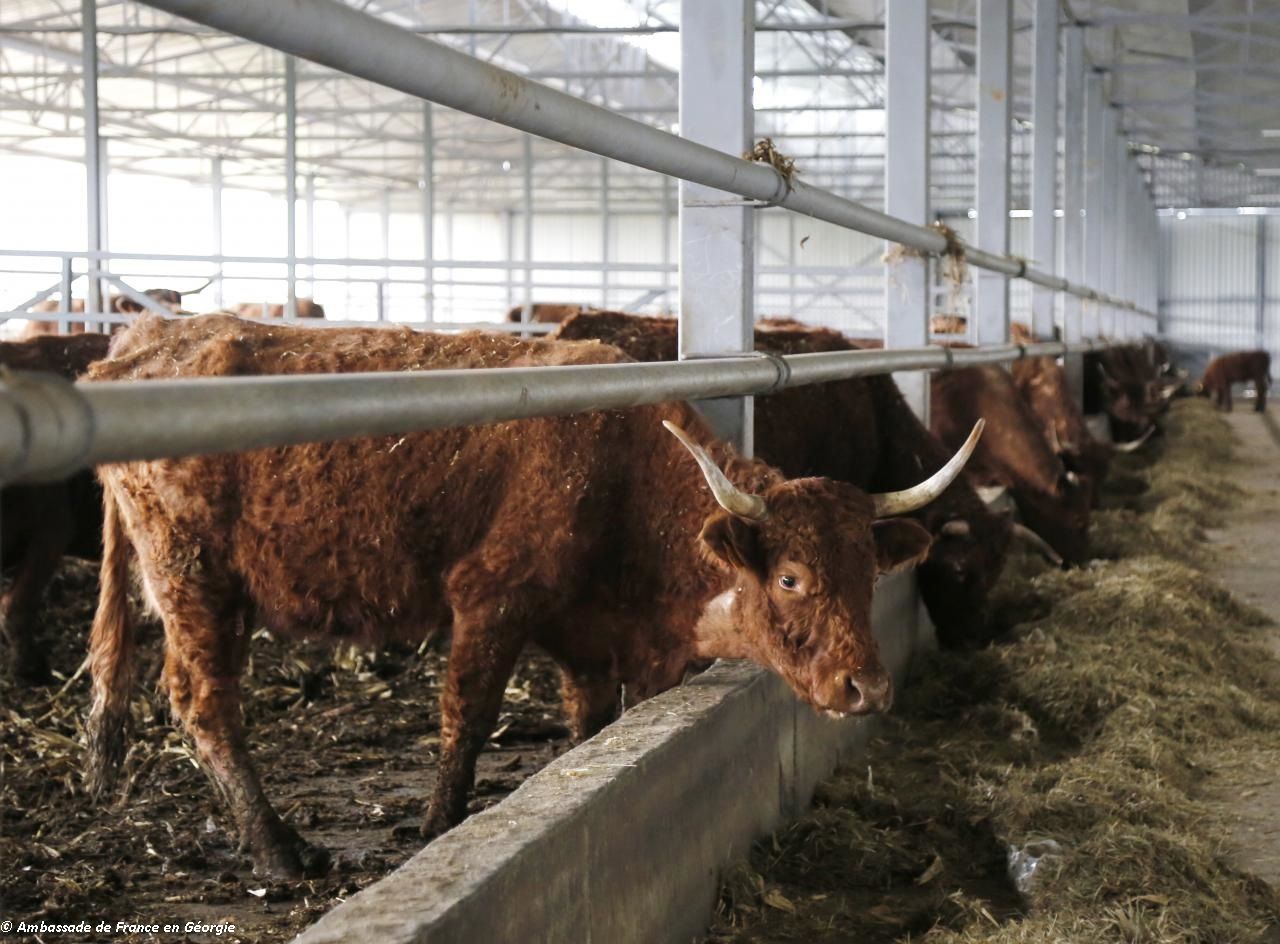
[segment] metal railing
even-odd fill
[[[1031,355],[1058,355],[1093,348],[1096,344],[1045,344],[962,349],[931,347],[773,357],[741,356],[667,363],[453,371],[192,379],[70,384],[48,375],[12,375],[0,396],[0,481],[47,480],[91,464],[200,454],[499,421],[676,400],[765,394],[787,387],[871,374],[1004,362]],[[956,246],[935,230],[906,223],[846,199],[787,179],[774,169],[701,146],[563,94],[424,39],[331,0],[265,4],[252,0],[147,0],[150,5],[405,92],[608,157],[805,214],[936,255]],[[969,263],[1122,310],[1137,311],[1134,305],[1029,267],[1025,261],[961,246]]]
[[[69,383],[51,374],[11,373],[0,398],[0,481],[43,481],[61,478],[82,467],[111,462],[160,459],[338,439],[384,435],[688,399],[767,394],[791,387],[903,370],[931,370],[1007,362],[1030,356],[1053,356],[1107,347],[1107,342],[1072,345],[1050,342],[1031,345],[1002,345],[979,348],[931,347],[804,354],[781,357],[759,355],[673,362],[320,375],[287,375]]]

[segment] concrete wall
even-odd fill
[[[600,944],[685,944],[704,932],[714,908],[721,867],[746,853],[751,841],[808,807],[815,785],[839,763],[855,759],[876,726],[874,721],[826,719],[797,701],[778,678],[744,663],[720,663],[693,681],[638,706],[594,738],[557,759],[496,806],[474,816],[421,851],[401,868],[329,913],[297,939],[299,944],[461,942],[596,942]],[[883,658],[901,684],[911,653],[932,638],[910,575],[898,575],[879,582],[873,616]]]

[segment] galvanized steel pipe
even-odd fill
[[[1004,362],[1027,356],[1064,354],[1068,347],[1055,343],[984,348],[931,347],[775,356],[760,355],[660,363],[635,363],[558,367],[80,382],[74,385],[47,373],[9,372],[0,383],[0,481],[54,481],[90,464],[159,459],[425,430],[681,400],[770,393],[783,388],[902,370],[929,370]]]

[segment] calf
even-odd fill
[[[483,426],[101,468],[106,510],[101,595],[90,646],[95,695],[89,725],[89,786],[101,794],[122,758],[133,646],[125,596],[131,557],[136,556],[147,598],[163,620],[166,642],[164,678],[173,708],[235,819],[259,871],[287,877],[322,868],[326,859],[279,819],[265,796],[249,758],[241,723],[239,683],[251,625],[294,636],[372,642],[450,625],[452,646],[443,697],[438,777],[422,831],[430,837],[462,819],[478,753],[491,733],[514,662],[530,641],[545,649],[562,667],[566,708],[576,737],[587,737],[615,716],[621,687],[641,699],[677,684],[687,670],[715,658],[749,658],[773,670],[814,707],[840,716],[887,710],[893,682],[878,657],[869,619],[875,575],[911,565],[926,555],[931,538],[917,522],[899,518],[935,498],[958,473],[979,435],[933,477],[912,488],[876,495],[828,478],[789,479],[763,462],[742,459],[714,439],[689,405],[668,404]],[[92,371],[93,380],[608,363],[626,359],[616,348],[479,334],[439,335],[376,329],[309,330],[211,315],[183,321],[141,317]]]
[[[0,490],[0,560],[10,577],[10,584],[0,601],[0,632],[9,650],[8,665],[16,679],[29,683],[48,682],[50,666],[39,633],[38,609],[49,582],[64,554],[97,560],[101,547],[102,493],[92,472],[84,471],[63,482],[37,485],[13,485]],[[105,357],[110,339],[98,333],[69,336],[44,336],[18,342],[0,343],[0,363],[9,369],[55,373],[71,381],[85,373],[92,361]]]
[[[1196,389],[1197,395],[1214,397],[1217,407],[1230,412],[1233,406],[1232,384],[1252,382],[1256,391],[1255,412],[1266,412],[1266,396],[1269,385],[1270,354],[1262,349],[1232,353],[1216,357],[1208,365]]]
[[[890,376],[873,376],[787,389],[755,400],[755,444],[758,455],[790,476],[826,476],[866,489],[896,489],[942,466],[948,456],[943,446],[919,423]],[[984,613],[987,594],[1002,570],[1011,536],[1017,533],[1005,516],[992,514],[962,477],[936,500],[913,515],[935,538],[919,573],[921,593],[944,646],[980,643],[988,638],[990,624]],[[677,359],[677,324],[672,318],[652,318],[612,312],[594,312],[575,315],[550,336],[565,339],[597,339],[615,346],[641,362]],[[776,318],[756,326],[756,349],[782,355],[854,349],[856,345],[837,332]]]

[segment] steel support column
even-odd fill
[[[683,180],[680,185],[679,351],[681,359],[736,353],[753,350],[753,211],[736,195]],[[683,137],[736,156],[749,148],[753,132],[752,89],[754,58],[754,0],[726,0],[720,3],[683,3],[681,10],[681,77],[679,93],[679,121]],[[752,396],[705,402],[700,405],[718,435],[735,443],[749,456],[752,450]]]
[[[308,289],[310,296],[314,299],[316,295],[315,268],[314,260],[317,256],[315,216],[316,210],[316,180],[314,174],[308,174],[306,178],[305,195],[305,201],[307,217],[306,232],[306,256],[312,260],[308,265]]]
[[[608,158],[600,158],[600,217],[601,265],[600,275],[601,279],[601,308],[609,309],[609,266],[611,254],[610,239],[610,218],[609,189],[610,185],[609,162]]]
[[[1085,283],[1099,291],[1101,286],[1104,238],[1105,169],[1107,150],[1105,131],[1105,105],[1103,93],[1103,75],[1091,72],[1086,81],[1086,106],[1085,215]],[[1085,337],[1097,337],[1100,333],[1100,305],[1094,300],[1085,300],[1082,329]]]
[[[1012,44],[1012,17],[1011,0],[979,0],[978,11],[977,118],[977,201],[976,246],[995,255],[1007,255],[1009,242],[1009,207],[1011,154]],[[1009,337],[1009,288],[1007,275],[979,269],[975,274],[974,307],[975,338],[978,344],[1003,343]]]
[[[103,229],[100,125],[98,93],[99,61],[97,38],[96,0],[81,0],[82,25],[82,66],[87,219],[86,248],[89,254],[88,267],[91,272],[104,264],[99,255],[103,247]],[[104,310],[101,280],[95,276],[86,278],[85,313],[91,315]]]
[[[1063,275],[1068,281],[1082,283],[1084,279],[1085,123],[1086,73],[1083,27],[1069,27],[1064,34],[1064,70],[1065,86],[1063,128],[1064,149],[1063,220]],[[1069,344],[1078,343],[1083,336],[1083,301],[1079,296],[1068,294],[1064,297],[1063,340]],[[1082,360],[1079,355],[1068,355],[1065,362],[1068,384],[1079,402],[1083,392]]]
[[[296,241],[297,166],[296,155],[297,121],[296,94],[296,62],[293,56],[285,56],[285,105],[286,127],[285,156],[285,186],[287,245],[287,295],[284,315],[288,319],[295,319],[297,313],[296,296]]]
[[[521,322],[526,324],[532,320],[533,290],[533,281],[532,258],[534,202],[533,177],[533,144],[532,137],[526,133],[522,140],[523,168],[522,194],[523,202],[522,231],[523,240],[522,257],[527,264],[524,270],[524,288],[522,304]]]
[[[1255,348],[1263,350],[1266,346],[1266,317],[1267,253],[1267,220],[1265,216],[1260,215],[1255,218],[1255,241],[1256,245],[1255,282],[1256,299],[1255,304]]]
[[[1096,282],[1091,283],[1092,287],[1110,294],[1115,294],[1116,258],[1118,250],[1117,230],[1119,222],[1118,209],[1119,180],[1118,125],[1116,110],[1108,106],[1103,110],[1102,123],[1102,152],[1100,240],[1101,250]],[[1098,334],[1114,336],[1116,312],[1113,306],[1103,305],[1099,307]]]
[[[1033,97],[1032,109],[1033,137],[1031,196],[1032,229],[1031,256],[1037,265],[1050,271],[1057,270],[1056,222],[1054,212],[1056,207],[1059,61],[1058,45],[1059,31],[1059,0],[1036,0],[1034,26]],[[1037,339],[1053,338],[1056,293],[1047,287],[1032,286],[1032,330]]]
[[[431,102],[423,102],[423,172],[422,195],[424,288],[424,321],[429,325],[434,323],[434,176],[434,152],[433,107]]]
[[[211,160],[210,178],[213,252],[218,259],[214,295],[216,305],[221,308],[225,305],[224,274],[221,258],[224,253],[222,197],[223,185],[223,158],[219,156]]]
[[[930,38],[929,0],[899,0],[886,6],[885,70],[886,92],[885,193],[886,213],[919,225],[929,224]],[[895,249],[894,244],[886,244],[888,262],[885,267],[885,347],[918,347],[929,343],[930,287],[928,257]],[[913,410],[927,423],[929,398],[927,373],[898,373],[894,378]]]

